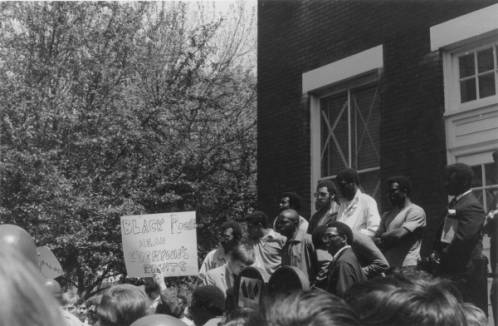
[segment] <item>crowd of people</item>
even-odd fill
[[[447,166],[445,173],[448,194],[453,197],[444,216],[430,256],[422,258],[420,254],[423,233],[426,226],[425,210],[411,201],[412,188],[409,179],[403,176],[388,178],[386,186],[391,209],[380,215],[375,199],[362,191],[357,170],[346,169],[337,174],[335,180],[323,180],[316,185],[315,200],[316,211],[309,220],[302,216],[300,197],[294,193],[282,193],[279,204],[280,212],[273,220],[257,209],[238,221],[230,220],[221,225],[219,245],[206,255],[200,268],[197,288],[190,294],[182,294],[167,287],[163,276],[159,273],[142,288],[129,284],[114,285],[106,289],[95,304],[95,324],[105,326],[150,326],[277,325],[281,326],[302,325],[409,325],[433,326],[440,325],[487,325],[487,261],[482,252],[482,239],[486,213],[471,191],[472,169],[463,163]],[[2,286],[0,312],[0,325],[84,325],[61,305],[61,288],[55,280],[43,280],[36,262],[36,248],[32,239],[23,229],[12,225],[0,225],[0,282]],[[254,297],[259,301],[256,306],[241,305],[239,289],[241,275],[249,268],[255,270],[267,286]],[[289,271],[297,276],[298,283],[282,278],[278,286],[271,283]]]

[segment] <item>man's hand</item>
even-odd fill
[[[154,274],[153,278],[157,285],[158,284],[160,288],[160,290],[161,292],[167,289],[167,287],[165,283],[163,274],[161,273],[154,273]]]

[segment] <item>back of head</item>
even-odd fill
[[[269,223],[269,219],[267,215],[262,211],[256,210],[251,213],[247,215],[244,219],[247,223],[250,223],[256,225],[260,224],[263,228],[267,228],[270,227]]]
[[[63,325],[64,323],[60,311],[59,305],[49,292],[44,285],[44,281],[38,268],[18,252],[7,247],[1,247],[0,252],[0,325],[16,326],[35,325],[46,326]]]
[[[407,283],[392,284],[389,280],[380,281],[376,280],[363,283],[352,287],[346,297],[353,310],[359,315],[360,320],[364,325],[375,326],[395,326],[399,325],[414,326],[448,326],[452,325],[457,326],[466,326],[465,317],[458,300],[449,291],[440,288],[436,285],[411,286]]]
[[[327,230],[328,226],[325,224],[321,225],[320,225],[313,230],[312,236],[312,240],[314,247],[318,249],[322,249],[326,250],[325,244],[323,241],[323,237],[325,234]]]
[[[215,317],[221,316],[225,311],[225,296],[223,292],[217,287],[208,285],[209,286],[202,286],[195,289],[192,295],[190,310],[193,320],[196,325],[202,325],[208,320]]]
[[[337,174],[336,178],[337,182],[344,181],[348,183],[353,183],[357,185],[361,184],[360,183],[359,180],[359,176],[356,170],[349,168],[348,168],[341,171]]]
[[[327,292],[320,290],[314,290],[312,291],[306,291],[296,292],[290,295],[275,300],[262,314],[262,316],[252,318],[249,322],[250,326],[272,325],[287,326],[297,326],[301,325],[316,326],[355,326],[360,325],[355,313],[339,298]]]
[[[221,226],[221,230],[222,232],[230,228],[232,228],[233,232],[234,241],[240,241],[242,238],[242,229],[240,225],[240,224],[235,221],[225,221]]]
[[[186,326],[186,324],[180,320],[174,317],[166,315],[157,314],[154,314],[143,317],[142,317],[132,323],[131,326]]]
[[[16,225],[8,224],[2,224],[0,227],[0,247],[9,247],[17,251],[36,266],[38,266],[38,256],[36,246],[34,240],[28,232],[22,228]]]
[[[472,184],[472,180],[474,175],[471,167],[465,164],[461,163],[457,163],[449,165],[446,168],[446,172],[447,176],[449,176],[454,175],[459,184],[463,188],[459,191],[463,191],[471,188]]]
[[[146,314],[148,303],[145,293],[139,288],[133,285],[127,284],[119,284],[111,287],[105,291],[96,310],[101,326],[128,326],[133,322]]]

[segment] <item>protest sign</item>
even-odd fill
[[[198,273],[196,228],[195,211],[183,212],[127,216],[121,217],[122,246],[127,273],[129,277],[150,277],[160,271],[165,277],[174,276],[196,275]]]
[[[51,250],[51,249],[46,246],[37,247],[39,263],[42,275],[49,279],[53,279],[64,274],[63,270],[59,262]]]
[[[236,294],[238,299],[237,302],[239,308],[248,308],[257,310],[259,307],[263,292],[264,292],[264,279],[260,270],[254,267],[246,267],[240,274],[240,278],[236,284],[237,288]]]

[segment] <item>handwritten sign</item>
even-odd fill
[[[128,216],[121,217],[122,242],[124,258],[128,277],[151,277],[157,272],[162,272],[164,276],[182,276],[198,274],[197,255],[197,244],[195,211]]]
[[[51,250],[51,249],[46,246],[37,247],[40,268],[42,275],[49,279],[53,279],[64,274],[64,272],[59,262],[56,257]]]

